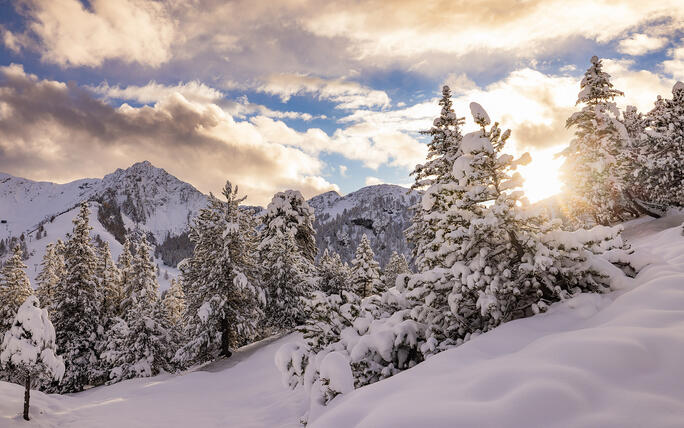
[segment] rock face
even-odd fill
[[[37,260],[46,243],[59,239],[69,231],[72,211],[83,200],[91,201],[96,229],[94,233],[102,234],[102,239],[122,242],[126,232],[133,230],[146,234],[155,246],[157,256],[167,265],[173,267],[193,250],[187,236],[188,228],[198,211],[206,205],[208,197],[178,178],[144,160],[126,169],[119,169],[101,179],[84,179],[64,184],[38,182],[0,173],[0,241],[7,250],[11,242],[25,242],[28,257],[32,252]],[[384,266],[393,251],[409,255],[410,251],[403,232],[410,224],[409,207],[417,201],[419,195],[403,187],[391,185],[377,185],[363,188],[345,196],[329,191],[308,200],[316,215],[317,244],[320,255],[327,248],[338,252],[345,261],[351,261],[363,233],[367,234],[378,261]]]

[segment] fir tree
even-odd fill
[[[3,341],[0,347],[0,367],[23,377],[25,388],[25,394],[23,418],[29,421],[30,393],[32,382],[45,378],[58,381],[63,377],[65,367],[61,357],[56,356],[55,331],[46,310],[40,308],[38,299],[34,296],[29,296],[19,309],[13,322],[10,330],[5,333]]]
[[[362,297],[366,297],[379,292],[380,281],[379,264],[374,258],[374,254],[367,236],[364,234],[357,248],[354,260],[352,262],[352,285],[355,292]]]
[[[186,310],[185,296],[182,289],[180,282],[175,279],[171,279],[170,287],[168,291],[165,295],[163,301],[162,301],[166,318],[171,325],[180,327],[182,325]]]
[[[19,308],[33,292],[29,279],[26,273],[27,266],[23,263],[22,258],[23,252],[19,246],[15,246],[12,254],[8,259],[0,272],[0,337],[10,329]]]
[[[211,194],[208,206],[201,211],[191,227],[190,238],[195,247],[193,256],[180,264],[183,290],[187,301],[188,334],[191,340],[176,353],[175,360],[183,365],[211,360],[220,355],[228,357],[232,354],[231,349],[248,343],[257,333],[257,324],[263,315],[262,308],[265,302],[265,293],[256,281],[256,268],[254,259],[255,245],[255,222],[251,213],[241,210],[239,206],[244,198],[237,198],[237,190],[228,182],[222,191],[228,202],[222,202]]]
[[[133,265],[133,256],[131,250],[131,244],[130,237],[126,235],[123,246],[122,252],[118,258],[117,265],[119,272],[120,288],[122,293],[119,314],[123,316],[132,306],[131,303],[131,295],[134,293],[132,289],[133,285],[132,279]]]
[[[37,284],[36,294],[43,306],[48,312],[48,314],[52,314],[54,310],[55,300],[54,301],[55,290],[65,273],[64,259],[63,255],[64,251],[64,243],[59,239],[56,243],[49,243],[46,247],[46,251],[41,264],[41,270],[36,278]]]
[[[99,288],[102,294],[102,302],[101,315],[105,320],[113,318],[119,315],[120,311],[121,303],[123,299],[123,293],[119,269],[113,261],[108,243],[104,242],[102,246],[98,248],[97,255],[98,259],[97,270],[97,276],[100,283]]]
[[[98,359],[97,350],[99,336],[103,330],[100,313],[101,303],[97,276],[97,258],[90,239],[89,210],[87,202],[82,202],[79,213],[73,221],[75,229],[66,242],[64,252],[65,274],[55,289],[55,301],[53,321],[57,334],[57,344],[59,352],[66,364],[66,370],[59,388],[60,392],[78,392],[96,380],[99,375],[97,368]]]
[[[262,282],[266,292],[265,326],[277,330],[287,330],[302,322],[304,318],[304,300],[312,287],[314,266],[313,261],[316,253],[315,240],[312,224],[314,219],[312,210],[298,191],[289,190],[277,193],[267,207],[263,220],[264,225],[259,234],[258,257],[262,275]]]
[[[386,290],[395,286],[397,278],[400,275],[411,274],[407,260],[403,254],[399,255],[396,251],[392,253],[389,261],[384,269],[383,274],[384,289]]]
[[[575,137],[560,154],[566,158],[561,170],[564,184],[571,202],[567,205],[572,207],[572,215],[578,220],[587,215],[591,216],[596,223],[605,225],[624,218],[623,213],[629,208],[623,193],[625,185],[622,178],[620,163],[622,153],[629,144],[628,132],[619,118],[619,112],[613,98],[624,95],[621,91],[614,89],[610,79],[610,75],[603,71],[602,61],[595,56],[591,60],[592,65],[585,74],[578,97],[577,104],[584,104],[583,108],[568,119],[565,126],[575,128]]]
[[[665,99],[659,96],[652,111],[648,112],[647,119],[648,128],[645,134],[645,140],[641,147],[638,172],[639,182],[642,184],[648,200],[664,209],[670,206],[684,206],[684,173],[681,168],[684,163],[684,83],[678,81],[674,86],[672,92],[672,99]]]
[[[419,269],[429,269],[438,265],[442,262],[441,257],[435,250],[440,247],[443,237],[437,232],[443,229],[443,220],[450,207],[449,202],[453,194],[451,172],[451,167],[456,158],[462,137],[460,129],[464,122],[464,118],[458,118],[453,110],[451,98],[451,92],[449,86],[444,86],[442,90],[442,99],[438,102],[442,109],[439,117],[435,119],[432,128],[421,133],[432,136],[432,140],[428,144],[428,152],[426,164],[418,164],[412,174],[416,179],[411,189],[425,190],[421,203],[412,207],[414,214],[412,225],[406,230],[407,238],[413,245],[413,251],[415,262]]]
[[[333,251],[331,256],[327,248],[319,260],[317,268],[318,274],[317,273],[318,288],[323,292],[330,295],[335,294],[341,295],[342,293],[351,291],[351,274],[349,266],[345,263],[343,263],[339,254]]]

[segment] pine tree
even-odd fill
[[[264,225],[259,234],[259,244],[257,250],[262,282],[266,292],[266,303],[264,325],[277,331],[288,330],[304,321],[304,300],[312,288],[314,272],[313,262],[316,252],[313,224],[313,211],[298,191],[289,190],[277,193],[267,207],[263,220]]]
[[[102,246],[98,248],[97,253],[98,262],[97,267],[97,276],[100,282],[99,287],[102,294],[102,303],[101,314],[104,320],[107,320],[118,316],[120,312],[121,303],[123,299],[123,293],[119,269],[113,261],[108,243],[104,242]]]
[[[345,263],[343,263],[339,254],[333,251],[331,256],[327,248],[319,260],[317,267],[318,275],[318,288],[323,292],[330,295],[335,294],[341,295],[342,293],[351,291],[351,274],[349,266]]]
[[[232,354],[231,349],[248,343],[257,333],[257,325],[263,315],[262,307],[265,303],[265,293],[256,281],[257,271],[254,260],[255,244],[255,223],[252,213],[240,209],[239,205],[245,198],[237,198],[237,190],[228,182],[222,191],[228,202],[222,202],[211,194],[208,206],[201,211],[191,227],[190,238],[195,247],[193,255],[179,265],[182,275],[182,284],[188,307],[188,334],[191,340],[176,353],[175,360],[182,365],[211,360],[220,355],[228,357]]]
[[[96,274],[97,268],[97,258],[90,239],[89,210],[87,202],[82,202],[79,213],[73,221],[75,229],[66,242],[64,252],[65,274],[55,289],[54,299],[55,303],[53,321],[57,334],[57,344],[59,352],[66,364],[66,370],[59,388],[60,392],[76,392],[81,390],[99,377],[97,348],[99,336],[103,330],[100,313],[101,303]]]
[[[19,308],[29,296],[33,294],[33,290],[26,272],[27,266],[23,263],[22,258],[23,252],[19,246],[15,246],[12,254],[8,259],[0,272],[0,337],[9,330]]]
[[[158,296],[158,283],[156,277],[156,268],[147,239],[143,236],[136,247],[136,254],[133,260],[130,282],[131,282],[128,309],[124,314],[125,327],[120,320],[115,324],[104,354],[112,368],[109,375],[110,383],[130,378],[155,376],[162,370],[171,370],[170,360],[175,350],[170,327],[165,319],[162,306]]]
[[[477,103],[471,103],[471,110],[480,130],[464,136],[452,170],[454,196],[447,229],[438,232],[449,238],[440,250],[445,256],[443,265],[413,276],[408,283],[408,297],[422,302],[412,310],[414,319],[427,327],[427,344],[422,351],[427,355],[466,340],[472,335],[487,331],[504,322],[543,311],[552,303],[581,291],[602,291],[608,288],[608,278],[593,269],[587,261],[593,254],[587,248],[598,242],[608,249],[618,230],[598,228],[590,232],[582,231],[576,237],[570,232],[561,232],[559,221],[550,221],[545,213],[530,209],[522,191],[517,190],[523,180],[515,168],[530,161],[528,153],[517,159],[502,153],[511,131],[502,132],[497,123],[487,130],[490,121],[488,115]]]
[[[0,348],[0,367],[20,375],[24,378],[25,390],[24,411],[23,416],[25,420],[29,420],[30,393],[32,381],[47,378],[58,381],[63,377],[65,367],[61,357],[56,356],[55,331],[46,310],[40,308],[38,299],[34,296],[29,296],[19,309],[13,321],[11,329],[4,334],[4,338]]]
[[[610,79],[610,75],[603,71],[602,61],[595,56],[591,60],[592,64],[585,74],[578,97],[577,104],[583,103],[584,107],[579,112],[575,112],[567,121],[566,126],[575,128],[575,137],[560,154],[566,158],[561,170],[564,184],[570,200],[571,214],[578,220],[589,214],[596,223],[606,225],[617,220],[624,220],[624,212],[630,207],[624,196],[625,184],[622,178],[620,163],[622,153],[629,144],[628,132],[619,117],[619,112],[613,98],[624,95],[621,91],[614,89]]]
[[[442,90],[442,99],[438,102],[442,107],[440,116],[434,120],[432,128],[421,133],[432,136],[432,140],[428,144],[428,152],[426,164],[418,164],[412,174],[416,179],[411,189],[425,190],[421,202],[412,207],[414,215],[412,224],[406,232],[407,238],[413,245],[413,253],[416,265],[420,270],[429,269],[438,265],[443,261],[441,255],[435,251],[441,246],[443,237],[436,232],[443,229],[442,223],[449,209],[453,191],[452,187],[451,168],[456,158],[462,137],[460,129],[464,122],[464,118],[458,118],[453,110],[451,98],[451,92],[449,86],[444,86]]]
[[[48,314],[52,314],[54,310],[55,300],[54,301],[55,290],[65,273],[64,259],[63,255],[64,251],[64,243],[59,239],[56,243],[49,243],[46,247],[46,251],[41,264],[41,270],[36,278],[37,284],[36,294],[43,306],[48,312]]]
[[[131,296],[133,292],[132,288],[133,286],[132,280],[133,264],[133,256],[131,250],[131,243],[130,238],[127,234],[125,238],[122,251],[118,259],[117,264],[119,271],[120,288],[122,293],[119,314],[123,316],[131,307]]]
[[[374,254],[367,236],[368,235],[364,234],[356,251],[355,258],[352,262],[352,285],[355,292],[362,297],[366,297],[379,292],[380,281],[379,264],[374,258]]]
[[[389,261],[384,269],[383,278],[384,286],[385,290],[389,289],[395,286],[397,277],[400,275],[410,274],[411,272],[406,258],[403,254],[399,255],[396,251],[392,253]]]
[[[185,297],[180,282],[175,279],[171,279],[170,287],[162,302],[167,319],[172,326],[180,326],[182,325],[186,310],[186,304]]]
[[[648,112],[647,119],[648,128],[645,134],[645,140],[641,147],[638,172],[638,178],[644,189],[649,201],[664,209],[670,206],[684,206],[684,173],[681,168],[684,163],[684,83],[677,81],[672,90],[672,99],[665,99],[659,96],[652,111]]]

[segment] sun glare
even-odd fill
[[[532,160],[528,165],[517,168],[525,180],[523,185],[523,189],[529,201],[533,203],[560,193],[561,187],[561,182],[559,176],[559,171],[563,162],[563,158],[554,158],[554,155],[558,153],[561,149],[555,147],[547,150],[529,150]]]

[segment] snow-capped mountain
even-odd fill
[[[314,226],[317,233],[316,240],[320,252],[327,248],[339,253],[343,260],[349,262],[353,259],[356,248],[365,233],[368,237],[376,257],[382,267],[388,260],[394,250],[410,259],[410,250],[403,231],[409,227],[411,218],[409,208],[418,201],[419,194],[400,186],[385,184],[366,187],[342,197],[335,192],[329,192],[316,196],[308,201],[315,213],[315,221]]]
[[[26,246],[31,280],[35,278],[47,243],[64,238],[71,230],[78,205],[83,201],[91,201],[93,235],[109,242],[114,257],[118,257],[125,232],[133,230],[145,233],[155,246],[160,267],[175,274],[174,266],[192,250],[186,234],[192,219],[207,202],[207,196],[164,170],[145,161],[137,163],[126,169],[120,169],[100,179],[83,179],[64,184],[34,181],[0,173],[0,259],[8,251],[11,239]],[[402,231],[410,224],[409,207],[417,201],[418,194],[399,186],[389,185],[377,185],[364,188],[343,197],[332,191],[314,197],[307,202],[314,208],[316,219],[317,243],[320,253],[329,248],[339,253],[345,261],[351,261],[363,233],[367,234],[379,262],[384,266],[393,250],[409,255],[409,249]]]

